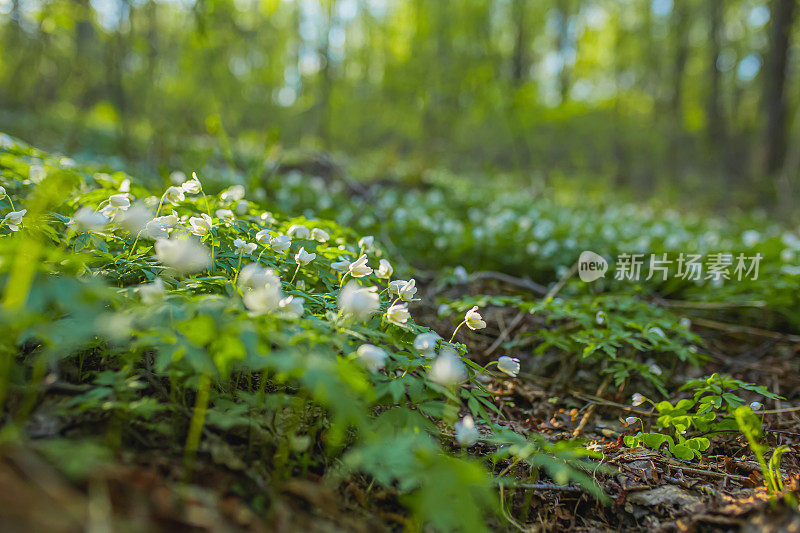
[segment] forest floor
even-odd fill
[[[601,381],[596,390],[576,390],[563,380],[568,373],[548,379],[521,375],[516,379],[488,383],[506,419],[495,420],[524,434],[536,431],[555,441],[579,436],[587,440],[587,447],[604,453],[603,468],[593,476],[611,500],[602,504],[576,486],[562,486],[544,482],[500,492],[501,500],[512,500],[515,513],[537,524],[533,529],[494,523],[498,530],[581,531],[800,531],[800,515],[783,501],[772,502],[763,485],[763,478],[743,436],[713,437],[707,460],[691,464],[642,448],[629,448],[622,444],[623,436],[636,432],[622,420],[631,415],[650,418],[652,412],[630,406],[624,394]],[[337,487],[327,485],[319,475],[309,471],[304,479],[293,478],[280,487],[261,487],[270,503],[268,513],[262,513],[229,489],[234,483],[252,485],[246,465],[237,463],[224,439],[205,444],[191,480],[184,479],[181,449],[169,449],[142,436],[141,447],[126,450],[121,457],[89,480],[76,485],[32,449],[4,449],[0,466],[0,515],[5,517],[4,531],[105,531],[122,522],[135,531],[274,531],[278,532],[395,531],[409,528],[396,494],[384,488],[376,489],[368,478],[352,478]],[[795,401],[800,395],[800,344],[795,337],[700,329],[714,359],[707,369],[765,385]],[[800,408],[788,404],[762,413],[769,445],[790,447],[782,463],[784,478],[789,480],[785,494],[800,495]],[[532,315],[519,320],[506,309],[488,309],[486,315],[498,328],[469,333],[469,352],[490,357],[493,343],[499,335],[509,339],[535,325]],[[62,427],[71,423],[49,417],[46,408],[40,408],[29,423],[30,435],[51,433],[56,422]],[[485,294],[500,287],[477,281],[466,290]],[[67,389],[48,392],[55,397],[73,393]],[[426,310],[431,324],[437,320],[434,308]],[[497,473],[512,465],[500,462],[496,468]],[[82,450],[62,450],[63,454],[81,454]]]
[[[458,338],[475,365],[490,365],[503,351],[520,357],[522,370],[516,377],[480,375],[498,410],[476,424],[483,436],[490,433],[488,421],[527,437],[539,435],[554,443],[582,439],[588,449],[603,454],[594,471],[588,473],[607,497],[600,501],[583,485],[551,479],[552,471],[507,459],[491,462],[496,449],[482,439],[467,452],[493,470],[494,479],[512,480],[513,486],[497,486],[499,516],[490,518],[489,527],[503,531],[800,531],[800,353],[800,336],[758,328],[775,322],[752,321],[738,326],[728,315],[700,305],[704,313],[692,315],[691,331],[701,337],[704,365],[679,360],[678,353],[643,345],[641,360],[653,353],[672,378],[663,384],[664,391],[679,392],[686,380],[718,373],[761,386],[785,398],[757,411],[769,448],[787,447],[780,467],[784,488],[776,498],[767,493],[762,469],[740,431],[710,435],[710,448],[695,461],[684,461],[649,448],[625,446],[623,438],[637,433],[658,416],[647,405],[632,406],[631,393],[648,383],[635,375],[618,387],[601,374],[598,360],[582,360],[573,349],[535,349],[554,322],[588,322],[590,329],[600,329],[593,307],[557,318],[521,305],[492,304],[516,296],[528,303],[570,296],[562,280],[517,278],[507,273],[482,271],[467,262],[468,276],[456,277],[418,251],[413,273],[418,284],[413,319],[447,339],[454,330],[453,313],[441,313],[442,302],[463,303],[477,296],[488,302],[479,306],[488,327],[475,331],[464,329]],[[250,445],[254,422],[203,429],[199,447],[187,469],[184,437],[190,409],[171,398],[170,381],[154,369],[152,351],[137,357],[137,392],[165,410],[151,418],[114,418],[102,397],[90,397],[98,388],[69,374],[104,374],[107,355],[99,349],[63,365],[60,379],[41,373],[41,383],[13,390],[5,404],[9,412],[22,413],[20,425],[6,425],[0,442],[26,442],[0,446],[0,531],[257,531],[298,532],[419,530],[419,523],[409,517],[406,493],[356,473],[334,483],[322,464],[336,465],[337,457],[326,457],[314,465],[304,454],[286,480],[264,467],[279,454],[261,456]],[[359,209],[383,204],[370,190],[347,181],[338,189],[354,195],[353,218],[369,218],[376,226],[368,230],[393,248],[400,265],[398,238],[421,230],[399,226],[391,239],[378,208],[372,217],[360,217]],[[315,201],[326,185],[315,167],[310,187],[298,178],[295,190],[282,190],[285,202],[293,202],[305,191]],[[468,456],[454,441],[450,424],[429,416],[437,424],[443,447],[454,457]],[[628,294],[627,300],[661,310],[658,292]],[[497,242],[491,260],[504,257],[520,243]],[[574,212],[553,210],[548,221],[559,218],[572,231]],[[454,217],[478,208],[451,199]],[[496,223],[507,211],[519,219],[529,215],[500,207],[492,216]],[[467,240],[450,249],[474,254],[477,246]],[[647,314],[638,333],[646,334],[657,315]],[[545,244],[570,241],[552,233],[539,239]],[[418,239],[428,249],[440,228]],[[433,204],[425,218],[442,215],[440,205]],[[17,344],[23,361],[35,348]],[[395,193],[388,184],[376,181],[369,186]],[[566,338],[579,336],[567,327],[557,332]],[[334,210],[343,199],[334,196],[326,208]],[[440,202],[450,190],[433,190]],[[295,217],[304,212],[301,205],[291,205]],[[281,174],[274,181],[284,184],[292,181]],[[776,293],[787,286],[771,281]],[[77,438],[88,435],[97,438],[95,443]],[[629,224],[622,209],[617,211],[624,224]],[[632,415],[645,422],[625,422]],[[86,463],[106,466],[87,469]],[[377,412],[387,405],[368,407]]]

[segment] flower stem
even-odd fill
[[[198,390],[195,405],[185,446],[185,459],[187,470],[186,475],[188,476],[193,463],[195,454],[199,446],[200,439],[207,409],[209,397],[210,381],[208,374],[204,373],[199,376]]]
[[[137,235],[127,257],[126,261],[130,261],[132,255],[134,251],[139,238],[141,234],[144,230],[141,230]]]
[[[299,271],[301,265],[299,263],[290,281],[289,282],[290,286],[294,281]]]
[[[463,326],[466,322],[466,320],[464,320],[456,327],[449,342],[452,343],[456,335],[456,334],[462,325]]]
[[[166,196],[166,191],[162,196],[159,202],[154,218],[156,218],[158,217],[163,204],[164,200]]]
[[[16,211],[16,209],[14,205],[10,195],[8,195],[7,198],[11,205],[12,211]]]
[[[238,263],[235,275],[233,280],[233,284],[235,285],[237,281],[238,277],[241,267],[242,259],[243,255],[243,251],[239,253]]]

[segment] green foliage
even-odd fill
[[[658,414],[655,425],[659,432],[647,432],[643,430],[636,434],[625,436],[624,441],[627,446],[634,447],[642,445],[655,450],[661,449],[676,457],[687,460],[699,459],[710,446],[709,436],[726,432],[739,430],[746,436],[753,447],[761,430],[761,424],[757,417],[746,417],[740,409],[745,409],[752,414],[750,408],[741,404],[745,401],[734,393],[738,390],[747,390],[774,400],[784,398],[769,392],[766,388],[716,373],[708,377],[690,381],[680,388],[693,391],[693,397],[676,400],[675,402],[666,401],[654,402],[642,396],[641,401],[651,403]],[[642,423],[637,417],[634,423]],[[758,453],[755,447],[753,452]]]
[[[390,293],[391,275],[376,269],[388,254],[370,240],[333,221],[265,211],[234,186],[214,195],[191,183],[156,194],[122,172],[104,173],[14,142],[0,149],[0,168],[8,202],[29,209],[17,228],[0,227],[0,284],[6,287],[0,321],[2,348],[8,356],[0,383],[10,414],[1,433],[6,440],[25,439],[25,422],[39,406],[38,390],[48,384],[69,388],[70,397],[51,396],[59,415],[93,420],[92,434],[105,427],[107,451],[113,452],[142,436],[166,440],[172,454],[183,453],[187,469],[203,453],[233,469],[271,477],[276,483],[312,469],[334,476],[363,472],[382,485],[395,487],[416,521],[441,530],[483,530],[486,518],[497,510],[493,479],[484,460],[454,453],[443,442],[442,429],[452,427],[463,408],[488,432],[481,440],[498,453],[493,458],[513,457],[545,472],[560,482],[580,483],[601,496],[591,478],[582,473],[591,469],[580,444],[548,443],[539,437],[517,435],[501,425],[503,416],[476,376],[486,370],[469,359],[464,346],[437,339],[432,352],[415,346],[416,335],[430,332],[410,319],[392,317],[387,311],[391,303],[414,304],[413,292]],[[348,279],[360,287],[377,287],[372,305],[347,303]],[[65,460],[63,469],[75,479],[88,475],[85,464]],[[431,368],[451,353],[456,371],[434,373]],[[352,267],[360,254],[377,270],[359,272]],[[40,450],[55,461],[64,460],[46,440]],[[299,248],[316,255],[301,265]],[[344,256],[348,274],[337,270]],[[284,251],[279,237],[292,240]]]
[[[749,406],[739,406],[734,411],[735,420],[740,430],[745,437],[760,466],[767,491],[773,496],[783,491],[783,482],[780,472],[781,456],[789,449],[785,446],[780,446],[774,450],[768,464],[764,457],[769,447],[762,443],[762,426],[761,421],[752,411]]]

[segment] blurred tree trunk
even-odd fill
[[[127,14],[129,28],[132,24],[131,20],[132,12],[129,0],[119,0],[117,21],[118,26],[113,37],[113,45],[109,47],[106,52],[107,70],[110,82],[110,94],[118,115],[118,142],[121,152],[129,158],[132,154],[130,135],[128,100],[125,88],[124,75],[124,67],[127,57],[127,41],[124,28]]]
[[[709,11],[709,38],[708,43],[709,57],[709,88],[707,104],[707,135],[710,146],[716,158],[725,144],[726,127],[721,104],[721,73],[718,67],[719,58],[721,51],[724,32],[724,9],[723,0],[707,0]]]
[[[511,8],[512,24],[514,28],[514,48],[512,58],[512,76],[513,84],[516,88],[521,85],[527,76],[528,66],[528,58],[527,53],[528,39],[526,23],[526,0],[514,0]]]
[[[567,52],[570,42],[569,28],[570,8],[570,0],[557,0],[556,8],[559,13],[558,38],[559,56],[561,60],[561,69],[559,75],[559,92],[562,104],[568,99],[570,87],[570,72],[567,65]]]
[[[156,131],[162,130],[159,110],[160,106],[157,84],[157,72],[159,53],[158,14],[158,6],[155,0],[149,0],[146,6],[147,22],[147,43],[148,47],[147,62],[147,85],[144,106],[150,122]],[[151,165],[155,165],[157,161],[163,157],[165,140],[163,135],[154,135],[148,144],[148,157]]]
[[[689,52],[688,32],[689,20],[689,9],[688,2],[681,1],[674,4],[671,23],[674,42],[674,53],[672,69],[672,86],[670,100],[670,136],[669,155],[668,159],[671,167],[673,177],[679,180],[682,178],[681,147],[683,128],[683,89],[686,64]]]
[[[330,33],[333,27],[334,21],[334,12],[336,0],[327,0],[327,6],[326,23],[324,27],[324,34],[319,53],[322,61],[322,67],[320,70],[320,85],[318,135],[325,149],[330,149],[330,125],[332,81],[330,46]]]
[[[77,117],[67,134],[66,145],[68,152],[77,150],[84,130],[88,109],[96,99],[96,88],[93,83],[94,79],[91,75],[92,71],[92,58],[95,48],[94,39],[95,35],[92,23],[92,9],[89,0],[75,0],[75,62],[76,68],[71,76],[80,80],[76,85],[82,89],[77,98],[76,106],[78,110]]]
[[[773,177],[783,165],[787,147],[787,104],[785,96],[785,86],[790,43],[790,36],[795,10],[796,0],[772,0],[771,9],[770,44],[765,67],[762,106],[766,115],[766,123],[764,139],[764,148],[763,171]]]

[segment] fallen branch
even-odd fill
[[[724,302],[697,302],[682,300],[677,300],[661,299],[660,301],[664,306],[672,308],[681,308],[694,309],[711,310],[748,307],[755,308],[764,308],[768,306],[767,302],[761,301]]]
[[[537,294],[544,295],[547,293],[547,289],[543,286],[529,279],[515,277],[501,272],[493,271],[480,271],[469,274],[469,279],[473,280],[482,279],[494,279],[522,288],[527,289]]]
[[[789,334],[785,334],[753,327],[741,325],[730,324],[702,318],[692,318],[694,324],[708,328],[733,333],[740,333],[787,341],[795,343],[800,343],[800,336]]]

